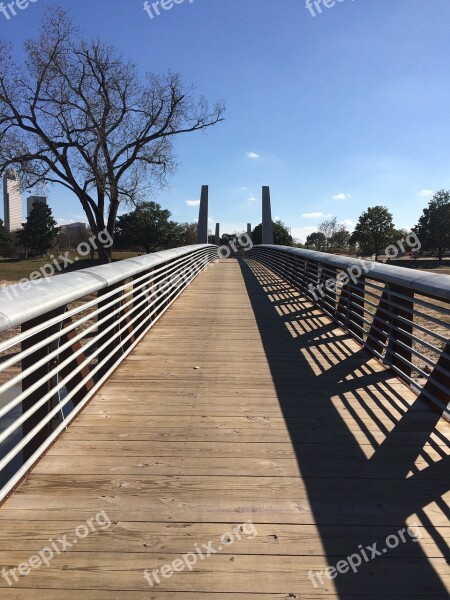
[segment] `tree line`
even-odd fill
[[[353,232],[349,231],[345,225],[338,223],[336,216],[320,224],[317,231],[312,233],[307,237],[305,246],[328,252],[355,250],[363,254],[371,254],[378,256],[384,252],[386,247],[405,237],[409,232],[395,227],[392,213],[384,206],[379,205],[369,208],[361,214]],[[450,190],[439,190],[432,198],[419,219],[417,225],[412,228],[421,242],[422,251],[428,251],[441,260],[446,252],[450,251]]]
[[[162,209],[158,203],[151,201],[142,203],[131,212],[118,216],[115,223],[114,248],[118,250],[125,250],[148,253],[196,243],[197,233],[197,223],[178,223],[171,220],[171,214],[169,210]],[[22,225],[22,229],[12,233],[8,232],[0,219],[0,254],[10,256],[16,254],[18,248],[25,257],[34,256],[42,256],[50,250],[75,250],[79,243],[89,243],[89,239],[92,235],[91,230],[79,231],[69,236],[66,229],[58,227],[49,206],[42,203],[35,203],[26,221]]]

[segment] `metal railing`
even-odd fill
[[[302,249],[270,245],[258,245],[246,255],[265,265],[294,287],[348,332],[373,355],[389,367],[417,393],[441,412],[446,419],[450,421],[450,276],[432,273]]]
[[[217,258],[217,247],[210,245],[196,245],[147,255],[44,279],[28,282],[26,286],[16,285],[0,290],[0,481],[4,484],[0,492],[0,501],[4,498],[78,413],[145,334],[181,293],[204,268]]]

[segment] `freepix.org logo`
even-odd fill
[[[8,21],[13,17],[18,16],[19,12],[25,10],[32,4],[38,2],[38,0],[15,0],[8,2],[0,2],[0,11],[3,15]]]
[[[347,0],[306,0],[306,7],[314,18],[318,14],[323,14],[323,8],[328,9],[333,8],[337,3],[341,3]],[[352,2],[355,0],[351,0]]]
[[[161,15],[161,10],[165,11],[169,11],[176,5],[180,5],[186,2],[193,4],[194,0],[157,0],[153,2],[146,0],[144,3],[144,10],[148,15],[150,19],[154,19],[156,17]]]
[[[5,568],[1,569],[1,575],[10,587],[28,575],[34,570],[43,566],[49,567],[54,557],[61,554],[74,547],[79,541],[84,539],[97,530],[103,531],[109,528],[112,524],[111,520],[103,509],[93,517],[77,526],[72,535],[68,534],[63,535],[57,539],[49,538],[49,544],[20,564],[16,567],[12,568]]]

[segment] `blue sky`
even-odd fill
[[[450,187],[450,124],[449,113],[450,77],[450,2],[446,0],[343,0],[313,17],[302,0],[192,0],[187,0],[151,20],[143,8],[143,0],[60,0],[59,5],[70,8],[75,21],[88,36],[98,37],[117,47],[125,57],[137,63],[141,72],[165,72],[168,68],[182,73],[185,83],[192,83],[212,101],[223,98],[227,106],[226,120],[204,134],[191,134],[178,139],[176,150],[180,165],[167,190],[156,193],[154,199],[170,210],[177,221],[195,221],[198,210],[195,204],[202,184],[210,184],[210,223],[221,222],[223,231],[233,232],[261,222],[261,185],[271,185],[273,216],[283,219],[295,237],[302,240],[327,215],[334,215],[351,227],[363,210],[378,203],[389,207],[398,227],[413,227],[434,190]],[[18,49],[36,31],[47,0],[38,0],[9,20],[0,13],[0,36],[11,40]],[[79,205],[64,189],[55,187],[49,193],[50,205],[59,221],[85,220]]]

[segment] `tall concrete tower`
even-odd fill
[[[215,233],[214,240],[214,244],[218,246],[220,245],[220,224],[218,223],[216,223]]]
[[[10,169],[3,175],[3,190],[5,227],[11,232],[18,230],[22,228],[22,197],[20,189],[20,183],[16,170]]]
[[[197,244],[208,244],[208,200],[209,190],[207,185],[203,185],[201,190],[201,194],[199,210],[198,226],[197,235]]]
[[[273,244],[273,225],[271,211],[270,188],[267,186],[263,186],[262,191],[262,244]]]

